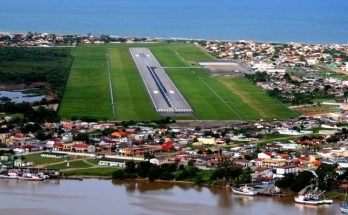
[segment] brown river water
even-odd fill
[[[322,206],[306,206],[294,204],[292,197],[263,197],[259,196],[253,197],[233,195],[229,190],[194,186],[189,184],[177,184],[162,182],[121,182],[108,180],[88,179],[83,181],[69,180],[51,180],[43,182],[30,182],[11,180],[0,180],[0,215],[124,215],[206,215],[248,215],[252,214],[259,215],[290,215],[294,214],[317,215],[331,215],[340,214],[339,209],[337,204]]]

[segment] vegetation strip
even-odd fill
[[[106,52],[106,61],[107,65],[108,77],[109,84],[110,94],[111,103],[113,115],[114,120],[116,117],[115,109],[114,100],[113,89],[112,85],[112,81],[110,72],[110,68],[109,59],[108,52]]]
[[[196,76],[203,84],[207,86],[207,88],[215,94],[228,108],[242,120],[243,119],[241,115],[233,108],[231,107],[227,101],[216,92],[213,88],[198,75],[193,71],[195,70],[192,70],[192,73],[196,75]]]

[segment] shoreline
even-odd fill
[[[270,40],[260,40],[254,39],[256,40],[246,39],[224,39],[202,38],[197,38],[175,37],[169,37],[171,36],[165,37],[160,36],[158,37],[145,36],[137,35],[139,36],[133,35],[117,35],[111,34],[95,33],[90,34],[93,36],[101,37],[99,36],[105,35],[116,38],[131,38],[135,39],[144,38],[148,40],[162,40],[167,41],[171,40],[178,41],[188,41],[192,42],[197,41],[206,41],[229,42],[233,42],[231,43],[240,42],[252,42],[269,44],[273,43],[282,44],[292,44],[315,45],[339,45],[348,46],[348,41],[343,43],[335,42],[331,42],[297,41],[292,41]],[[88,34],[84,33],[71,33],[51,32],[38,32],[38,34],[51,34],[71,36],[88,36]],[[16,32],[0,31],[0,35],[3,34],[15,34],[24,35],[29,34],[27,33],[31,31],[25,32]]]
[[[87,176],[81,175],[83,176],[65,176],[57,179],[62,180],[75,180],[82,181],[88,179],[92,179],[116,181],[123,183],[127,182],[136,183],[142,182],[151,183],[163,183],[175,185],[190,185],[192,188],[196,186],[201,187],[220,190],[221,191],[223,190],[228,191],[232,193],[232,186],[225,185],[227,186],[216,185],[204,183],[200,184],[196,184],[193,182],[184,181],[166,180],[162,180],[148,181],[150,180],[144,178],[130,179],[126,179],[120,180],[116,179],[112,179],[112,177],[106,176]],[[271,194],[259,193],[258,196],[269,197],[283,198],[286,197],[293,197],[297,194],[292,192],[287,191],[287,192],[276,194]],[[338,202],[340,200],[336,198],[335,198]]]

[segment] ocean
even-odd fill
[[[233,40],[231,41],[244,40],[282,42],[331,43],[348,44],[348,0],[342,0],[200,0],[72,0],[2,0],[0,7],[0,32],[12,32],[25,33],[29,31],[70,34],[86,34],[90,33],[98,35],[102,34],[138,37],[175,38]]]

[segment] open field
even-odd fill
[[[38,154],[33,154],[25,155],[24,157],[26,161],[29,161],[34,163],[34,165],[41,165],[45,164],[49,165],[49,164],[58,162],[62,162],[66,159],[64,158],[53,158],[41,157],[41,153],[36,153]]]
[[[103,46],[79,46],[75,53],[74,61],[72,66],[62,102],[59,111],[60,116],[65,118],[78,117],[88,117],[102,119],[108,119],[112,118],[112,111],[109,92],[107,71],[106,58],[106,48]]]
[[[45,166],[45,168],[51,169],[55,169],[59,170],[64,169],[68,169],[83,168],[87,168],[91,167],[91,165],[87,163],[82,160],[77,160],[79,161],[75,161],[69,162],[69,167],[66,166],[66,163],[64,163],[52,165]]]
[[[130,47],[144,47],[149,48],[184,97],[194,111],[194,116],[176,117],[176,119],[223,120],[287,118],[296,115],[277,101],[269,97],[258,88],[244,78],[218,77],[211,77],[206,70],[197,68],[199,60],[214,60],[215,58],[196,45],[188,44],[116,44],[114,45],[84,45],[77,48],[74,61],[65,95],[59,113],[64,118],[89,116],[90,117],[112,119],[112,109],[108,81],[106,59],[106,52],[109,57],[112,88],[115,104],[116,120],[148,120],[161,118],[155,110],[140,75],[129,51]]]
[[[121,45],[108,46],[108,50],[110,59],[111,73],[113,88],[115,104],[116,118],[118,120],[128,120],[132,119],[143,120],[148,120],[159,119],[160,117],[156,112],[146,91],[145,87],[138,71],[130,54],[128,45],[120,44]]]
[[[217,77],[216,79],[227,87],[232,93],[228,93],[230,94],[225,96],[231,96],[231,104],[234,108],[238,110],[241,115],[246,119],[254,119],[261,118],[265,119],[280,118],[286,118],[293,117],[297,114],[288,110],[284,105],[270,97],[256,86],[252,84],[249,80],[245,78],[223,77]]]

